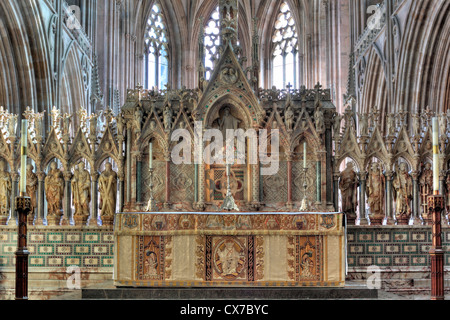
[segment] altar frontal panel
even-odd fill
[[[302,215],[276,214],[245,214],[231,215],[209,214],[149,214],[127,213],[117,215],[115,235],[116,241],[114,281],[116,286],[137,287],[225,287],[246,286],[341,287],[345,285],[345,233],[342,214],[306,214]]]

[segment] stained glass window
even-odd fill
[[[145,88],[149,89],[153,87],[157,87],[161,89],[168,83],[169,65],[167,31],[161,7],[159,3],[155,2],[148,20],[145,35],[144,67],[144,84]]]
[[[205,62],[206,80],[210,79],[213,69],[214,61],[218,59],[218,48],[220,45],[220,16],[219,7],[217,7],[206,24],[205,29],[205,38],[204,42],[205,50]]]
[[[286,88],[290,83],[294,88],[298,88],[299,79],[298,78],[298,36],[295,24],[295,21],[288,4],[283,1],[275,24],[272,39],[273,46],[272,59],[272,73],[273,85],[279,88]]]

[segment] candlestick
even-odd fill
[[[149,168],[152,169],[153,169],[153,143],[151,142],[150,141],[149,154],[150,152],[149,157]]]
[[[27,129],[28,121],[26,120],[22,120],[21,135],[21,166],[20,187],[20,193],[24,195],[25,195],[26,191],[26,177],[27,155]]]
[[[432,119],[433,139],[433,180],[434,192],[435,194],[439,194],[439,142],[439,128],[438,119],[439,118],[435,117]]]
[[[306,168],[307,166],[307,145],[305,141],[304,144],[304,163],[303,168]]]

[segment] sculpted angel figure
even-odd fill
[[[79,163],[75,170],[74,176],[71,182],[72,189],[73,203],[75,207],[75,211],[74,216],[88,217],[89,215],[90,193],[91,182],[89,172],[85,168],[84,163]]]
[[[44,184],[47,202],[48,212],[47,216],[49,217],[60,218],[62,214],[62,200],[64,196],[64,182],[63,175],[60,169],[57,168],[57,162],[52,162],[50,166],[50,170],[47,176],[44,181]]]
[[[351,216],[356,216],[356,209],[358,204],[357,195],[357,190],[359,183],[357,174],[354,169],[354,164],[350,162],[347,165],[346,169],[341,173],[340,178],[339,187],[341,191],[342,197],[342,211],[347,214]]]
[[[7,217],[9,216],[10,202],[12,186],[12,182],[10,173],[7,169],[7,165],[5,161],[1,161],[0,164],[0,216]]]
[[[395,191],[394,196],[395,194],[396,208],[396,214],[398,220],[409,220],[411,213],[412,189],[412,179],[408,172],[406,163],[401,163],[399,167],[399,171],[396,175],[393,181],[393,187]]]
[[[368,201],[369,205],[371,214],[375,217],[383,216],[384,212],[384,206],[385,184],[385,178],[382,172],[382,167],[377,163],[373,163],[370,171],[369,176],[366,193],[367,191]]]
[[[106,163],[105,169],[101,175],[100,174],[99,180],[100,204],[99,208],[101,211],[101,217],[114,217],[116,210],[117,188],[117,174],[114,170],[113,172],[111,163]]]

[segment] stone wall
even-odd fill
[[[47,299],[71,291],[66,282],[75,273],[71,272],[67,273],[69,267],[75,266],[80,268],[80,284],[82,288],[112,279],[114,256],[114,236],[112,228],[84,227],[53,227],[35,226],[28,229],[29,270],[29,289],[30,299]],[[15,275],[15,252],[17,248],[17,227],[3,226],[0,230],[0,300],[14,299]]]

